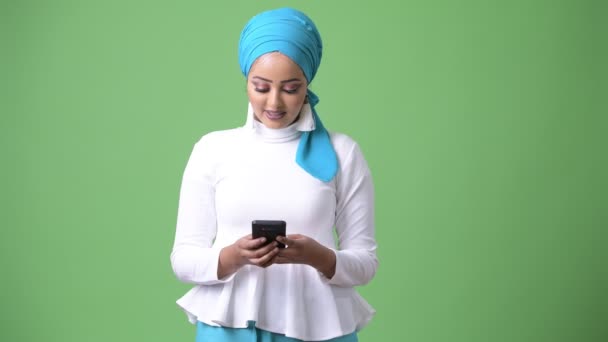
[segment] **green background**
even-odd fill
[[[606,52],[608,11],[605,1],[193,1],[2,1],[0,7],[1,56],[0,71],[1,120],[0,341],[193,341],[194,330],[174,302],[191,287],[175,280],[168,260],[173,241],[180,178],[193,144],[203,133],[243,125],[246,111],[245,83],[238,66],[237,45],[240,29],[258,11],[289,4],[308,13],[316,23],[325,42],[324,60],[312,87],[320,97],[319,112],[328,128],[349,134],[360,143],[373,172],[377,196],[377,235],[380,266],[375,280],[358,290],[378,310],[375,318],[360,334],[361,341],[608,341],[607,87]]]

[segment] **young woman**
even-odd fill
[[[294,9],[282,8],[261,13],[252,18],[243,29],[239,44],[239,63],[246,78],[249,105],[245,127],[209,133],[196,142],[185,170],[181,187],[176,235],[170,262],[179,280],[197,285],[177,302],[197,327],[197,341],[357,341],[356,333],[372,318],[374,311],[353,288],[371,281],[378,265],[374,232],[374,204],[372,180],[369,169],[358,145],[345,134],[327,132],[315,110],[319,99],[308,87],[318,69],[322,53],[322,42],[314,23],[304,14]],[[252,238],[251,232],[253,220],[284,220],[287,224],[287,236],[269,242],[262,238]],[[338,241],[334,241],[334,227]]]

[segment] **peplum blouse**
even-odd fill
[[[344,134],[329,133],[339,161],[339,172],[332,181],[325,183],[313,177],[296,164],[295,157],[301,132],[314,129],[314,121],[310,113],[288,127],[280,129],[270,129],[253,119],[253,113],[250,107],[245,127],[206,134],[195,144],[184,172],[180,194],[176,234],[171,259],[174,272],[181,281],[194,284],[193,288],[177,301],[192,323],[199,321],[215,326],[245,328],[251,320],[258,328],[303,340],[326,340],[358,331],[370,321],[375,311],[357,292],[354,287],[368,283],[374,277],[378,264],[374,231],[374,192],[370,171],[362,153],[355,141]],[[265,268],[247,265],[225,278],[217,279],[217,269],[220,250],[251,232],[252,220],[283,220],[287,222],[287,234],[304,234],[333,250],[336,255],[336,273],[330,280],[311,266],[299,264],[275,264]]]

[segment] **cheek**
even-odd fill
[[[248,91],[247,94],[249,102],[251,103],[253,107],[259,106],[262,101],[262,98],[259,93],[258,93],[254,91]]]
[[[298,113],[300,112],[305,100],[305,95],[301,96],[293,96],[288,99],[287,103],[289,103],[289,107],[294,111]]]

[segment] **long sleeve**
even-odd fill
[[[206,285],[221,283],[229,281],[233,278],[233,274],[223,279],[218,279],[217,272],[220,249],[212,247],[217,232],[215,202],[215,196],[213,166],[213,155],[205,145],[205,136],[194,147],[184,172],[180,192],[179,204],[175,238],[173,249],[171,255],[171,262],[173,270],[178,279],[184,282]]]
[[[329,280],[330,284],[345,287],[363,285],[369,282],[375,275],[378,265],[378,260],[376,256],[376,249],[374,217],[374,189],[369,168],[356,142],[341,166],[341,170],[336,179],[337,195],[336,220],[336,227],[339,249],[334,251],[336,255],[336,268],[334,276]]]

